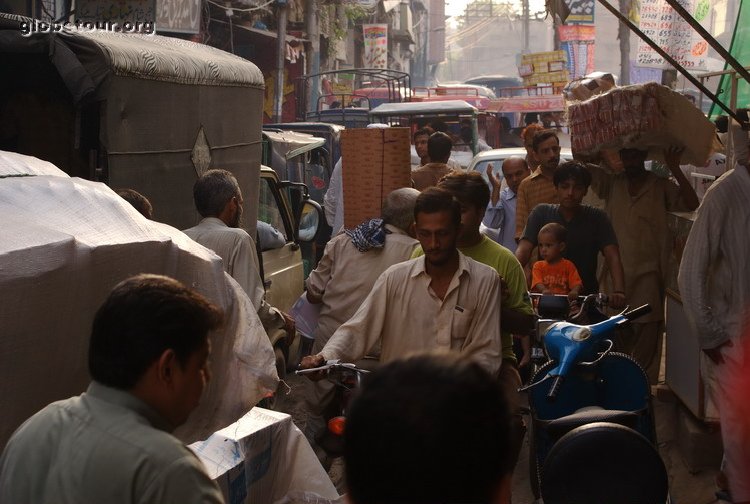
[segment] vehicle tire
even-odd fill
[[[281,346],[274,347],[275,361],[275,365],[279,379],[280,380],[277,386],[277,388],[273,396],[263,398],[258,404],[260,407],[273,410],[276,410],[280,403],[280,394],[283,394],[286,389],[286,385],[282,382],[285,380],[287,371],[286,368],[286,358]]]

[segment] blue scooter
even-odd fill
[[[563,321],[553,322],[543,334],[543,345],[550,360],[535,373],[527,386],[531,418],[530,433],[530,478],[532,490],[537,499],[541,496],[545,504],[663,504],[668,501],[668,482],[666,470],[656,448],[656,436],[649,382],[642,368],[628,355],[612,352],[613,343],[611,339],[615,327],[650,312],[651,308],[645,305],[590,325],[580,325]],[[582,309],[587,309],[586,300]]]

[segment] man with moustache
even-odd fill
[[[539,164],[530,176],[522,181],[518,186],[517,195],[515,230],[515,239],[519,241],[530,213],[537,205],[542,203],[551,204],[558,203],[556,188],[553,182],[553,175],[560,162],[560,155],[561,149],[556,131],[547,129],[534,134],[532,145],[534,156]]]
[[[468,356],[494,375],[498,372],[502,361],[500,331],[500,280],[495,270],[461,254],[455,246],[461,229],[461,206],[448,191],[438,188],[428,188],[419,195],[414,209],[416,236],[425,252],[425,256],[389,267],[377,280],[371,292],[351,319],[339,327],[318,355],[305,357],[299,367],[308,368],[320,366],[327,360],[338,359],[351,362],[362,358],[377,341],[381,340],[381,362],[388,362],[412,353],[426,350],[445,349]]]
[[[213,251],[222,258],[225,270],[237,281],[250,298],[266,331],[283,327],[292,338],[294,334],[294,322],[291,317],[268,304],[265,299],[265,291],[259,271],[259,264],[255,241],[241,226],[243,200],[239,184],[230,171],[215,169],[208,171],[195,182],[193,190],[196,209],[203,218],[199,224],[183,231],[190,238]]]

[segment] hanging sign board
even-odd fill
[[[387,64],[388,46],[388,24],[363,24],[364,51],[364,66],[368,68],[377,68],[384,69],[388,68]]]
[[[663,0],[641,0],[640,29],[658,45],[688,71],[707,71],[708,43],[670,6]],[[636,63],[638,67],[657,68],[671,68],[670,64],[663,59],[656,51],[643,41],[639,41]],[[707,17],[702,8],[705,2],[692,0],[680,0],[680,4],[700,22]]]

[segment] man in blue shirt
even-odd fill
[[[503,161],[502,170],[508,187],[501,190],[501,180],[493,172],[491,163],[487,168],[487,173],[492,189],[490,204],[487,208],[483,222],[486,227],[499,230],[496,238],[493,239],[514,253],[517,247],[515,239],[516,202],[516,193],[522,180],[530,175],[529,166],[525,159],[519,156],[513,156]]]

